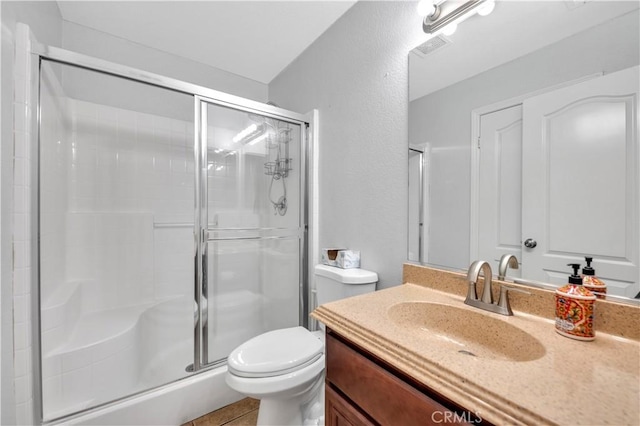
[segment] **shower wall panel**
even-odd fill
[[[72,107],[74,147],[71,156],[72,171],[69,181],[70,194],[68,220],[70,228],[68,279],[90,287],[95,300],[87,300],[92,310],[106,309],[157,300],[182,294],[186,287],[174,284],[191,280],[190,258],[192,239],[191,229],[162,228],[156,226],[164,223],[191,222],[193,218],[194,167],[193,162],[193,133],[191,124],[180,120],[81,101],[72,100]]]
[[[41,306],[41,335],[43,406],[44,418],[48,420],[102,404],[186,376],[185,368],[193,362],[193,287],[194,145],[193,122],[187,119],[193,108],[193,97],[59,64],[66,85],[87,84],[83,93],[92,100],[67,98],[68,87],[46,88],[55,77],[50,63],[44,61],[42,77],[40,160]],[[102,105],[86,92],[92,88],[88,82],[103,88],[121,85],[119,92],[128,94],[127,100],[107,99]],[[170,108],[156,108],[148,99],[163,100]]]

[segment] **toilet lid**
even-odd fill
[[[292,328],[280,329],[262,334],[251,339],[237,347],[228,357],[228,368],[231,373],[243,377],[270,377],[289,373],[312,363],[321,357],[324,352],[324,346],[321,340],[303,327],[294,327]]]

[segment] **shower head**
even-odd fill
[[[248,113],[248,117],[253,121],[258,123],[262,123],[267,121],[267,117],[257,114],[252,113]],[[278,105],[272,101],[268,101],[266,104],[271,106],[278,107]]]
[[[265,119],[265,117],[257,114],[249,113],[248,112],[248,116],[251,121],[258,123],[264,123]]]

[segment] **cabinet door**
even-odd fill
[[[327,385],[325,388],[325,422],[326,426],[365,426],[374,425],[367,417],[360,413],[357,408],[352,405]]]
[[[339,389],[349,400],[351,405],[355,405],[377,424],[388,426],[418,426],[439,425],[445,422],[449,424],[465,424],[473,419],[473,414],[468,412],[457,413],[441,404],[386,369],[364,356],[353,348],[341,342],[328,333],[326,339],[327,368],[326,373],[327,390]],[[327,425],[334,410],[338,412],[334,418],[339,424],[352,424],[357,425],[370,423],[339,423],[353,420],[345,415],[346,411],[338,408],[329,408],[332,404],[327,402],[326,409]],[[332,398],[327,392],[327,401]],[[359,413],[353,409],[349,413]]]

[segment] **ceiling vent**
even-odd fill
[[[442,35],[438,35],[428,40],[422,44],[413,49],[413,52],[418,56],[423,58],[451,44],[451,40]]]

